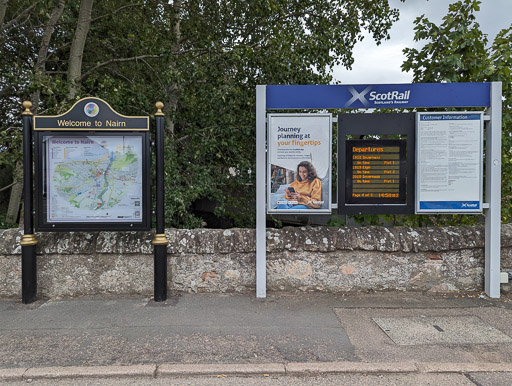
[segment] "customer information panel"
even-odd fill
[[[435,113],[417,113],[416,134],[417,143],[416,204],[416,213],[482,213],[483,143],[483,112],[437,112]]]

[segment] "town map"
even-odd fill
[[[47,207],[48,211],[47,218],[48,222],[72,222],[76,221],[97,222],[142,222],[142,138],[137,136],[49,136],[45,138],[46,144]]]

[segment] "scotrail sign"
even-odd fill
[[[435,83],[430,84],[388,84],[366,85],[301,85],[279,86],[266,86],[266,109],[343,108],[355,109],[364,108],[406,108],[429,107],[449,107],[455,105],[461,107],[477,107],[488,106],[490,102],[490,83]]]
[[[345,104],[345,108],[350,108],[357,101],[361,102],[365,107],[369,107],[372,105],[381,105],[384,107],[391,105],[408,105],[411,93],[411,89],[403,90],[398,90],[396,89],[385,92],[372,91],[372,86],[367,86],[364,90],[360,92],[353,86],[349,86],[348,91],[352,94],[352,98]]]

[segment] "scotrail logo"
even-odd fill
[[[410,96],[410,90],[403,91],[393,90],[388,92],[380,93],[372,91],[372,86],[369,86],[360,92],[353,87],[349,87],[348,89],[352,95],[352,98],[346,103],[345,107],[349,107],[355,102],[359,100],[365,107],[369,107],[371,105],[387,105],[408,104]]]
[[[475,209],[479,208],[479,207],[478,203],[472,202],[462,202],[461,205],[462,208],[465,208],[470,209],[475,208]]]

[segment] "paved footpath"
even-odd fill
[[[0,382],[19,383],[29,380],[35,384],[97,383],[127,384],[235,384],[243,376],[245,384],[337,384],[341,382],[355,384],[449,384],[512,385],[512,302],[508,299],[491,300],[482,296],[449,296],[391,292],[371,295],[276,294],[257,300],[253,295],[175,294],[164,303],[156,303],[146,298],[78,298],[41,300],[25,306],[16,299],[0,299]]]

